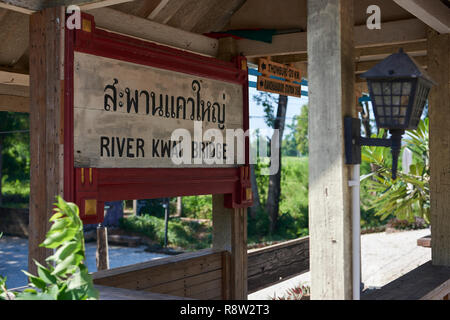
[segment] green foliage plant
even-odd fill
[[[415,221],[415,217],[422,217],[428,224],[430,220],[430,204],[429,183],[430,175],[428,139],[428,135],[429,127],[428,118],[424,118],[419,124],[417,129],[406,133],[405,144],[402,148],[407,148],[413,152],[413,162],[409,168],[409,173],[399,172],[396,181],[391,178],[392,159],[390,156],[390,149],[379,147],[366,147],[362,148],[362,160],[371,164],[374,171],[361,177],[361,181],[365,181],[368,190],[374,195],[371,201],[371,206],[376,209],[376,214],[380,216],[384,219],[392,215],[401,220]],[[379,137],[383,135],[383,130],[380,130]]]
[[[30,280],[29,287],[22,292],[14,293],[14,300],[89,300],[98,299],[98,292],[94,287],[92,279],[83,261],[85,260],[85,248],[83,230],[83,224],[79,216],[79,208],[73,203],[67,202],[58,196],[54,215],[50,219],[52,225],[46,236],[45,240],[40,246],[49,249],[55,249],[54,254],[46,259],[47,267],[35,261],[37,268],[37,276],[31,274],[23,270]],[[3,289],[0,289],[0,299],[4,299],[12,294],[5,289],[3,280]],[[2,283],[2,279],[0,279],[0,286]]]

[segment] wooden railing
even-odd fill
[[[226,251],[215,251],[211,248],[195,252],[182,254],[123,267],[106,270],[93,273],[94,284],[99,285],[135,290],[142,290],[150,292],[197,299],[230,299],[230,253]],[[299,238],[259,249],[248,250],[248,289],[249,293],[253,292],[309,270],[309,237]]]
[[[187,253],[123,267],[106,270],[93,273],[93,277],[95,285],[100,285],[135,290],[141,290],[175,296],[209,300],[220,299],[229,299],[230,292],[229,287],[230,272],[229,263],[230,256],[228,252],[224,251],[215,251],[211,249],[206,249],[191,253]]]
[[[309,271],[309,236],[297,239],[288,241],[259,249],[249,250],[248,253],[248,291],[251,293],[263,288],[269,286],[287,278]]]

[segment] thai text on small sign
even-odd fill
[[[258,77],[257,82],[257,90],[264,91],[289,96],[301,97],[301,84],[292,82],[294,81],[301,82],[301,70],[282,64],[271,61],[267,59],[261,58],[259,61],[258,71],[263,75]],[[275,79],[271,77],[284,78],[286,81]]]

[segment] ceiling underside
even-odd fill
[[[198,34],[203,34],[209,32],[251,28],[276,29],[279,33],[283,33],[284,41],[306,41],[307,13],[306,0],[202,0],[102,0],[104,4],[112,4],[109,8],[131,15],[183,30]],[[0,51],[0,94],[5,91],[5,83],[8,79],[8,71],[15,75],[28,74],[28,44],[29,14],[9,10],[8,3],[20,2],[19,0],[0,0],[0,40],[2,44]],[[381,19],[382,23],[417,20],[416,28],[422,28],[425,35],[427,27],[413,15],[395,3],[400,0],[356,0],[354,7],[355,26],[365,26],[368,15],[365,11],[369,5],[378,5],[381,9]],[[364,45],[356,50],[357,73],[363,72],[376,61],[399,48],[398,44],[376,45],[372,44]],[[257,43],[251,40],[251,45],[255,48],[262,46],[262,54],[271,56],[275,60],[285,63],[301,63],[307,61],[306,50],[306,42],[304,51],[297,49],[292,52],[267,51],[268,54],[264,54],[264,50],[272,45]],[[426,64],[426,41],[420,37],[415,42],[402,44],[410,54],[419,58],[421,64]],[[62,3],[88,2],[90,0],[58,0]],[[11,88],[27,84],[15,82],[15,86],[8,86]],[[22,2],[29,3],[40,2],[36,0],[26,0]],[[248,53],[248,57],[257,57],[259,53],[253,54]]]

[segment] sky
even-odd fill
[[[258,129],[256,128],[270,130],[265,123],[264,118],[264,111],[262,106],[258,106],[254,101],[253,96],[258,94],[259,91],[254,88],[249,87],[249,103],[250,125],[251,130]],[[300,114],[301,108],[304,104],[308,104],[308,98],[306,97],[296,98],[298,97],[288,97],[288,101],[286,117],[286,125],[284,135],[285,136],[290,133],[291,130],[286,126],[292,124],[292,118]],[[249,81],[253,81],[256,82],[257,76],[249,76]],[[302,86],[302,91],[307,91],[307,87]],[[276,113],[277,106],[274,106],[274,113]]]

